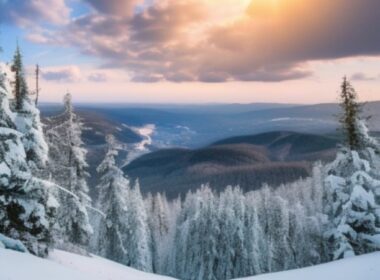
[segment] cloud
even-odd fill
[[[215,0],[172,0],[150,1],[148,5],[141,5],[142,1],[117,1],[85,0],[94,10],[73,20],[63,29],[52,34],[44,32],[29,35],[31,40],[53,44],[65,44],[81,48],[83,53],[101,58],[104,62],[103,67],[124,69],[130,73],[134,82],[156,82],[165,80],[174,82],[195,81],[209,82],[248,81],[277,82],[287,80],[302,79],[313,74],[309,68],[309,62],[357,56],[380,56],[380,33],[378,29],[380,21],[380,1],[376,0],[306,0],[249,1]]]
[[[83,78],[82,72],[79,67],[75,66],[64,66],[66,67],[53,68],[49,69],[44,69],[42,72],[42,78],[47,81],[68,82],[72,83],[81,81]]]
[[[144,12],[136,14],[131,21],[131,40],[135,42],[147,43],[151,42],[156,44],[163,43],[168,43],[171,41],[176,40],[184,35],[185,31],[197,22],[203,20],[206,16],[205,12],[199,4],[193,1],[178,1],[176,2],[172,1],[168,4],[157,4],[147,8]]]
[[[66,5],[64,0],[27,0],[29,1],[21,0],[5,0],[0,2],[0,22],[13,23],[22,27],[31,26],[35,26],[38,22],[47,24],[62,25],[66,24],[69,20],[70,10]]]
[[[94,8],[99,12],[102,13],[110,15],[115,15],[124,17],[127,16],[127,17],[132,16],[136,5],[144,1],[139,0],[89,0],[85,0],[85,2],[87,2]]]
[[[104,82],[108,81],[108,76],[106,74],[102,73],[93,73],[88,76],[88,80],[94,82]]]
[[[358,73],[354,73],[351,77],[351,80],[358,81],[374,81],[379,79],[380,77],[380,76],[371,76],[361,72],[356,72]]]
[[[236,79],[248,76],[248,79],[268,81],[291,79],[306,76],[310,74],[305,63],[316,60],[324,60],[363,55],[380,55],[380,35],[375,26],[379,25],[380,7],[380,2],[375,0],[365,0],[361,1],[349,0],[312,0],[308,1],[300,0],[279,0],[276,5],[268,1],[253,1],[247,10],[246,16],[232,23],[214,28],[209,34],[208,42],[214,49],[206,59],[206,66],[227,71]],[[218,56],[224,59],[218,60]],[[211,61],[218,61],[216,64]]]

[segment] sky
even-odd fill
[[[0,60],[10,62],[18,41],[22,50],[30,88],[34,88],[33,69],[36,62],[42,67],[41,99],[46,102],[60,101],[66,92],[70,90],[76,102],[177,103],[244,103],[259,102],[298,103],[321,103],[338,101],[339,86],[343,76],[347,76],[352,82],[362,101],[380,100],[380,0],[110,0],[0,0],[0,45],[3,49]]]

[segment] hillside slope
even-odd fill
[[[84,280],[174,280],[174,278],[167,277],[141,272],[119,264],[97,257],[85,257],[61,251],[54,251],[52,255],[48,260],[35,257],[29,254],[16,252],[10,250],[0,249],[0,279],[7,280]],[[366,255],[301,269],[262,275],[239,279],[242,280],[318,280],[324,279],[339,280],[378,280],[380,273],[380,252]]]
[[[239,279],[242,280],[314,280],[319,280],[323,279],[328,280],[376,280],[380,279],[380,252],[351,258],[306,268],[275,273]]]
[[[209,183],[212,188],[216,190],[224,189],[228,185],[239,185],[243,190],[248,191],[260,188],[264,182],[274,186],[294,181],[302,177],[310,176],[312,162],[319,160],[329,161],[335,156],[337,140],[326,136],[306,134],[291,132],[272,132],[257,135],[237,137],[224,140],[200,149],[166,149],[147,154],[133,161],[124,168],[125,173],[134,180],[139,178],[142,192],[147,193],[165,192],[170,199],[180,195],[184,195],[190,190],[195,190],[202,184]]]
[[[254,135],[242,136],[225,139],[214,143],[212,146],[225,145],[248,144],[256,145],[265,147],[269,152],[272,160],[279,161],[304,160],[312,161],[317,160],[329,160],[334,157],[338,143],[339,143],[338,139],[326,136],[320,135],[283,131],[275,131]]]
[[[169,280],[174,278],[165,277],[142,272],[96,256],[90,257],[86,257],[57,250],[53,251],[49,259],[41,259],[29,254],[8,250],[0,249],[0,279],[3,280],[81,280],[119,280],[123,279],[128,280]]]

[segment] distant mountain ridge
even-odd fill
[[[230,104],[208,105],[166,105],[143,107],[122,107],[124,106],[104,107],[100,105],[79,105],[77,109],[79,114],[86,119],[86,115],[96,114],[119,126],[125,124],[132,126],[143,126],[147,124],[153,124],[158,128],[154,139],[168,146],[175,146],[195,148],[203,147],[219,140],[239,135],[245,135],[276,131],[294,131],[304,133],[318,134],[335,133],[338,127],[337,117],[340,113],[340,108],[338,104],[297,105],[291,104],[262,104]],[[365,105],[363,112],[365,116],[372,115],[369,124],[372,131],[380,131],[380,102],[370,102]],[[188,132],[187,137],[182,137],[183,132]],[[179,127],[188,131],[180,131]]]
[[[335,148],[338,144],[339,140],[335,137],[309,134],[285,131],[277,131],[273,132],[268,132],[257,135],[253,135],[234,137],[215,142],[212,146],[222,145],[241,144],[243,143],[262,146],[266,147],[270,153],[271,160],[278,161],[306,160],[310,161],[317,160],[327,160],[331,158],[331,155],[335,153]]]
[[[150,159],[151,153],[144,161],[145,167],[141,165],[130,171],[132,179],[143,176],[147,179],[141,179],[143,190],[155,192],[154,184],[159,190],[173,189],[173,196],[206,182],[224,185],[238,183],[247,188],[255,188],[257,184],[266,180],[258,178],[259,165],[252,162],[257,159],[264,160],[260,167],[260,174],[275,170],[281,172],[293,164],[291,175],[280,175],[289,181],[296,177],[304,177],[310,173],[310,162],[321,159],[331,159],[334,153],[335,137],[317,137],[313,135],[337,135],[339,108],[338,104],[297,105],[291,104],[260,104],[251,104],[159,105],[149,105],[145,108],[137,104],[132,105],[116,104],[77,104],[76,110],[88,128],[83,133],[83,139],[86,147],[89,151],[88,156],[91,186],[95,186],[99,180],[95,169],[104,156],[105,135],[111,133],[129,149],[145,139],[135,128],[154,125],[154,132],[151,136],[151,144],[142,153],[168,148],[178,147],[167,160],[168,149],[158,153],[164,165],[157,171],[155,164],[158,159]],[[380,135],[380,102],[369,102],[364,108],[364,115],[372,115],[369,126],[376,135]],[[61,104],[42,104],[41,109],[44,118],[57,114],[63,109]],[[124,162],[131,150],[126,150],[120,154],[120,163]],[[165,161],[179,162],[172,166]],[[156,172],[158,176],[151,176],[149,172]],[[229,160],[236,165],[228,164]],[[268,182],[279,183],[273,180]],[[255,183],[249,184],[249,180]]]

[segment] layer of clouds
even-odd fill
[[[54,67],[50,67],[42,68],[41,75],[42,73],[42,78],[46,81],[50,81],[62,83],[76,83],[83,82],[83,83],[87,82],[104,83],[108,82],[112,78],[116,77],[111,77],[106,73],[100,71],[96,71],[86,68],[82,68],[76,65],[65,65],[67,66]]]
[[[79,82],[83,79],[83,75],[81,69],[77,66],[66,66],[64,67],[52,68],[44,69],[42,72],[42,78],[47,81],[63,82],[67,82],[71,83],[75,82]]]
[[[44,32],[28,35],[35,41],[53,44],[64,44],[79,47],[83,53],[102,58],[104,62],[103,67],[122,68],[132,75],[132,80],[138,82],[156,82],[165,80],[174,82],[195,81],[211,82],[240,81],[256,81],[271,82],[305,78],[311,75],[307,62],[357,56],[380,56],[380,33],[378,29],[380,21],[380,1],[376,0],[292,0],[262,1],[252,0],[240,14],[231,16],[228,21],[215,20],[214,14],[227,15],[229,10],[223,4],[232,4],[231,0],[208,1],[196,0],[157,0],[146,6],[141,6],[141,1],[125,1],[85,0],[94,10],[79,18],[74,19],[61,30],[52,34]],[[56,3],[60,0],[48,0]]]
[[[144,1],[138,0],[84,0],[84,1],[89,3],[93,8],[95,8],[98,12],[114,16],[114,15],[124,17],[128,17],[132,16],[136,6],[137,5]]]
[[[34,26],[37,22],[45,24],[61,25],[69,23],[70,8],[66,5],[65,0],[43,0],[45,1],[37,0],[2,0],[0,3],[0,22],[11,23],[16,24],[23,27],[27,27]]]
[[[373,81],[380,80],[380,75],[376,76],[365,74],[367,73],[358,72],[356,73],[355,73],[351,76],[351,80],[358,81]]]
[[[103,82],[107,82],[108,80],[108,76],[106,74],[102,73],[93,73],[88,76],[88,80],[92,82],[96,82],[100,83]]]

